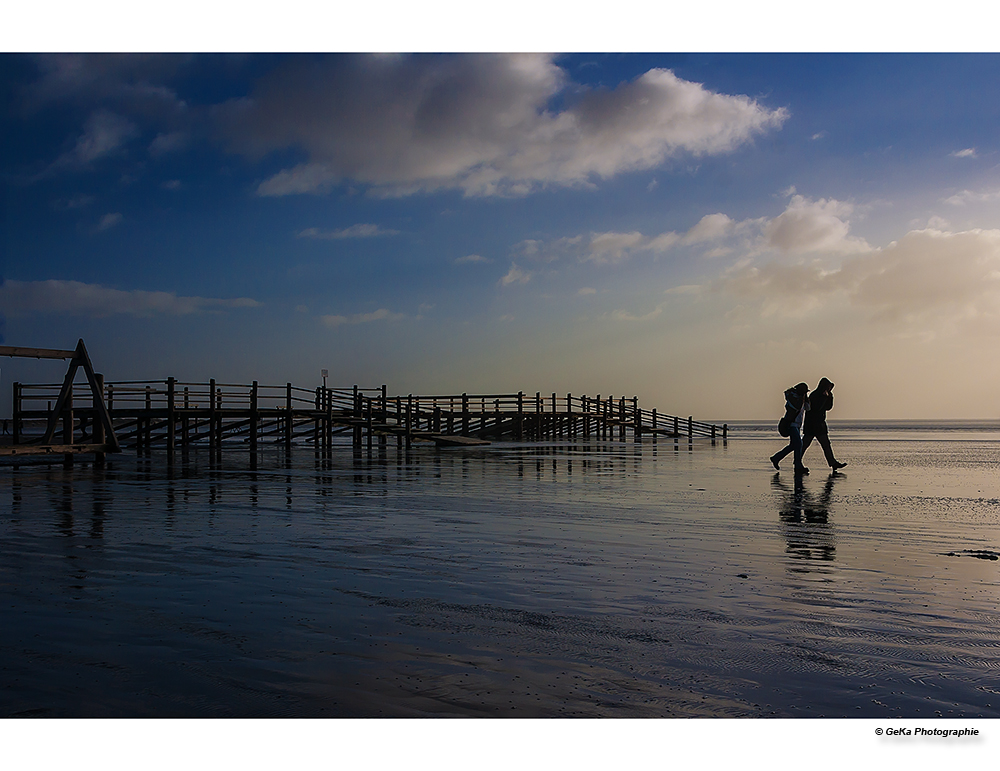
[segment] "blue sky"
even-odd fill
[[[393,393],[540,391],[637,395],[649,408],[707,419],[766,418],[780,413],[783,388],[825,376],[838,383],[836,418],[996,418],[1000,368],[990,354],[1000,334],[1000,180],[997,151],[1000,56],[966,54],[633,54],[317,55],[295,54],[72,55],[0,54],[3,201],[0,306],[5,344],[69,348],[82,336],[108,379],[165,378],[316,385],[324,367],[335,384],[387,385]],[[11,380],[58,380],[58,364],[5,360],[0,388],[0,414],[9,413]]]

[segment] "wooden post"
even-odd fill
[[[356,419],[362,417],[361,405],[359,397],[359,390],[356,383],[353,388],[353,392],[354,400],[353,415]],[[361,435],[362,429],[360,424],[355,424],[353,430],[353,444],[355,448],[360,448],[361,444]]]
[[[326,445],[328,453],[332,450],[332,445],[333,427],[332,416],[333,406],[332,389],[327,388],[325,391],[326,407]]]
[[[536,392],[536,407],[535,424],[534,439],[537,441],[542,438],[542,405],[540,392]]]
[[[632,402],[634,421],[633,431],[634,435],[633,440],[638,443],[641,439],[642,427],[641,418],[641,414],[638,407],[638,400],[636,396],[633,396]]]
[[[413,395],[409,393],[406,412],[406,424],[405,428],[406,446],[408,448],[410,447],[412,439],[411,435],[413,414]]]
[[[619,403],[619,440],[624,441],[626,437],[626,425],[625,402],[625,396],[621,396]]]
[[[190,423],[188,411],[189,411],[189,387],[185,386],[183,390],[184,410],[182,417],[182,447],[186,447],[189,442],[189,427]]]
[[[381,407],[380,422],[384,425],[388,423],[387,406],[387,388],[386,384],[382,384],[381,389]],[[384,448],[387,443],[387,435],[383,432],[380,436],[379,441],[380,447]]]
[[[292,406],[292,385],[289,381],[286,385],[286,406],[285,445],[287,453],[291,451],[293,429]]]
[[[373,437],[373,400],[369,398],[365,400],[367,405],[366,414],[367,444],[367,449],[370,453],[372,449]]]
[[[21,382],[13,382],[13,404],[12,415],[13,423],[12,441],[15,446],[20,443],[21,403],[22,397]]]
[[[590,432],[589,403],[586,394],[581,397],[581,411],[583,414],[582,418],[583,428],[583,437],[589,440]]]
[[[222,388],[217,386],[215,394],[213,398],[216,399],[216,406],[217,410],[216,419],[216,446],[217,452],[221,453],[221,445],[223,434],[223,416],[222,412],[223,406],[223,395]]]
[[[466,436],[469,432],[469,402],[467,393],[462,393],[462,434]]]
[[[523,391],[519,391],[517,395],[517,415],[515,427],[515,437],[517,441],[521,441],[523,437],[523,421],[524,417],[523,406]]]
[[[93,436],[92,440],[94,444],[105,444],[106,438],[106,432],[104,424],[97,414],[98,411],[95,404],[92,421],[93,425],[92,432]],[[104,393],[104,375],[95,372],[95,378],[98,386],[98,390],[102,397]],[[98,464],[103,464],[105,457],[105,453],[97,452],[95,459]]]
[[[65,402],[65,407],[63,413],[63,440],[64,444],[73,444],[74,430],[73,393],[71,388],[68,393]]]
[[[693,420],[690,415],[687,422],[688,424],[688,432],[689,444],[693,438]]]
[[[169,377],[167,381],[167,435],[166,437],[168,454],[173,453],[175,446],[175,406],[174,402],[175,392],[175,377]]]
[[[396,408],[396,422],[397,428],[404,428],[402,409],[401,404],[401,398],[397,396],[395,400]],[[397,450],[402,447],[404,439],[402,432],[397,432]]]
[[[656,429],[658,428],[657,421],[657,410],[654,408],[652,411],[652,425],[653,431],[652,435],[654,445],[657,441],[657,437],[658,435]]]
[[[249,439],[250,452],[255,458],[257,453],[258,413],[258,381],[253,380],[250,396],[250,404],[249,427],[250,434]]]
[[[724,442],[726,442],[728,437],[728,424],[723,424],[722,433],[722,437]]]
[[[65,400],[64,421],[64,444],[73,444],[74,429],[73,393],[71,384]],[[71,466],[74,462],[74,457],[71,453],[64,456],[64,465]]]
[[[209,445],[210,449],[214,449],[217,445],[216,426],[216,395],[215,378],[209,380],[209,403],[208,407],[209,411]]]

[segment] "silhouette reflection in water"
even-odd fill
[[[795,476],[792,488],[782,480],[777,472],[772,478],[772,487],[780,496],[779,516],[783,526],[783,533],[787,542],[786,553],[795,560],[829,562],[835,560],[836,548],[833,527],[829,520],[829,511],[834,485],[842,476],[834,471],[828,477],[818,497],[805,487],[803,476]],[[797,564],[789,568],[794,572],[812,572],[808,565]]]

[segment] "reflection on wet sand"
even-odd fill
[[[908,714],[946,697],[968,715],[981,713],[982,652],[995,650],[995,605],[977,605],[973,622],[948,606],[922,611],[948,620],[947,635],[924,633],[911,603],[898,603],[899,589],[920,583],[909,573],[894,574],[888,592],[882,574],[856,569],[859,547],[883,543],[885,522],[868,527],[840,476],[785,482],[759,467],[759,446],[570,442],[452,450],[415,446],[321,454],[268,448],[255,466],[241,454],[179,453],[173,465],[154,455],[116,456],[99,469],[85,463],[0,469],[0,653],[11,688],[0,690],[0,715],[177,716],[737,716],[821,714],[876,716],[886,703]],[[870,688],[874,671],[909,677],[945,656],[952,676],[900,699],[901,687]],[[952,551],[971,543],[960,528],[951,527]],[[903,636],[886,626],[887,608],[898,617]],[[970,571],[996,564],[968,559]]]
[[[828,477],[819,495],[814,495],[807,489],[802,475],[794,475],[794,482],[791,488],[775,472],[771,481],[772,488],[779,493],[780,504],[779,517],[783,524],[782,533],[787,543],[786,552],[793,560],[828,562],[834,561],[836,556],[836,542],[833,524],[829,521],[830,507],[834,486],[843,476],[834,471]],[[792,563],[788,569],[794,572],[809,572],[817,568],[804,563]]]

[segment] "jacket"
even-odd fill
[[[810,408],[805,417],[805,429],[813,435],[824,434],[828,433],[828,428],[826,422],[826,413],[833,408],[833,400],[832,389],[834,384],[824,377],[819,383],[816,389],[811,392],[809,396]]]

